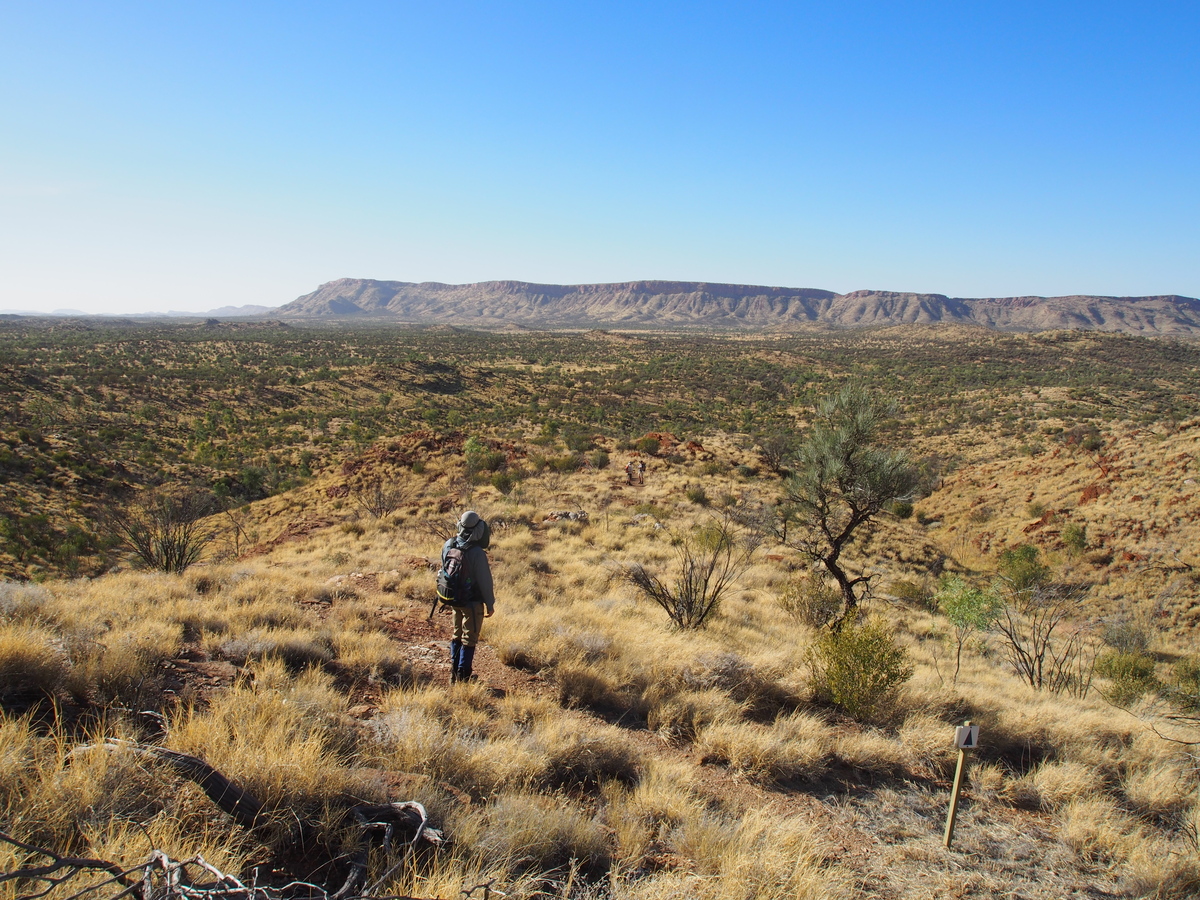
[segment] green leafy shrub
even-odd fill
[[[710,503],[710,499],[703,485],[698,484],[691,485],[687,488],[685,493],[688,500],[700,506],[708,506]]]
[[[657,456],[661,449],[661,443],[657,438],[648,436],[637,440],[634,444],[635,449],[644,454],[651,456]]]
[[[1172,673],[1172,681],[1168,688],[1167,693],[1171,701],[1183,711],[1190,714],[1200,713],[1200,656],[1182,660],[1175,664]]]
[[[1083,553],[1087,548],[1087,538],[1086,525],[1079,523],[1069,523],[1062,530],[1061,538],[1069,556],[1073,558]]]
[[[956,654],[954,677],[956,682],[961,667],[962,649],[972,634],[988,629],[1001,613],[1001,600],[993,591],[986,591],[968,583],[958,576],[944,576],[939,585],[939,589],[933,599],[936,604],[952,623]]]
[[[899,579],[890,584],[890,592],[907,605],[924,609],[932,608],[933,592],[928,582],[923,580]]]
[[[835,705],[853,718],[862,721],[870,718],[896,696],[901,686],[912,676],[914,669],[904,648],[899,645],[885,622],[877,617],[862,623],[846,622],[840,630],[825,632],[807,654],[811,686],[817,698]]]
[[[508,496],[513,491],[517,484],[517,478],[510,472],[505,471],[495,473],[490,480],[491,485],[503,495]]]
[[[1155,674],[1155,662],[1150,656],[1140,651],[1125,651],[1113,649],[1101,654],[1096,660],[1095,669],[1097,674],[1109,680],[1109,689],[1103,693],[1108,700],[1118,706],[1127,706],[1138,700],[1145,694],[1160,687]]]

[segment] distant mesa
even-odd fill
[[[472,327],[596,328],[699,327],[752,329],[837,328],[915,324],[974,325],[1004,331],[1038,331],[1061,329],[1109,331],[1149,335],[1200,336],[1200,300],[1175,295],[1136,297],[1076,296],[1054,297],[952,298],[944,295],[867,290],[841,294],[826,290],[696,282],[646,281],[606,284],[561,285],[498,281],[458,285],[345,278],[323,284],[315,291],[269,312],[284,320],[354,320],[419,324],[449,324]]]

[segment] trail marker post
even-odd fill
[[[956,727],[955,740],[956,746],[959,750],[957,766],[952,789],[944,837],[944,846],[949,849],[952,843],[959,799],[963,777],[965,773],[967,752],[976,748],[978,744],[979,726],[971,724],[970,720],[965,720],[964,725]]]

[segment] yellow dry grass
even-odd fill
[[[264,798],[281,820],[289,809],[320,810],[346,797],[384,799],[390,778],[407,778],[406,798],[420,799],[456,839],[453,849],[399,873],[385,888],[398,894],[450,896],[493,878],[513,897],[531,896],[552,881],[560,896],[768,898],[855,896],[854,841],[872,842],[870,821],[834,838],[795,796],[824,798],[841,790],[943,790],[954,763],[951,725],[968,716],[983,727],[983,748],[970,777],[969,802],[1019,815],[1036,808],[1050,837],[1071,847],[1080,874],[1109,869],[1131,895],[1185,896],[1197,873],[1187,828],[1195,822],[1196,772],[1187,754],[1093,692],[1082,699],[1033,691],[1011,676],[992,637],[970,643],[956,684],[942,617],[880,592],[869,609],[890,621],[918,671],[873,729],[812,705],[803,660],[816,632],[790,618],[777,601],[798,570],[794,552],[764,546],[709,628],[686,633],[610,578],[615,566],[631,560],[670,572],[673,540],[706,522],[711,511],[687,499],[688,487],[704,482],[709,497],[768,498],[770,481],[726,474],[747,455],[732,435],[705,444],[726,466],[721,475],[705,475],[701,459],[652,463],[645,486],[624,486],[617,455],[610,470],[528,477],[511,496],[464,482],[450,464],[413,477],[411,505],[377,521],[327,495],[335,474],[250,510],[251,526],[266,543],[303,518],[324,524],[244,559],[200,566],[179,577],[130,572],[6,593],[0,611],[0,674],[22,671],[48,694],[64,688],[81,700],[115,709],[153,696],[164,666],[185,648],[231,666],[238,677],[224,689],[169,705],[168,747],[199,755]],[[851,557],[878,572],[877,585],[933,578],[930,561],[986,578],[998,547],[1036,539],[1054,563],[1094,577],[1089,612],[1108,614],[1120,596],[1145,606],[1189,597],[1188,572],[1153,569],[1187,555],[1189,501],[1156,507],[1176,511],[1128,545],[1146,564],[1106,568],[1068,557],[1046,526],[1026,533],[1029,492],[1066,521],[1084,522],[1100,548],[1121,547],[1119,492],[1144,489],[1140,467],[1194,453],[1197,428],[1182,428],[1149,441],[1122,432],[1107,439],[1126,469],[1098,501],[1077,503],[1095,462],[1069,451],[966,464],[918,507],[931,521],[885,521]],[[25,837],[136,863],[152,843],[177,857],[196,853],[236,870],[255,850],[253,841],[214,815],[201,794],[127,754],[93,751],[67,759],[74,745],[132,733],[115,712],[90,734],[39,734],[26,717],[0,717],[0,816]],[[537,675],[539,689],[494,696],[484,683],[447,687],[408,676],[417,664],[380,624],[420,611],[432,581],[421,561],[437,555],[443,531],[468,504],[498,523],[491,558],[500,600],[483,640],[501,661]],[[891,876],[897,896],[919,896],[920,884],[942,884],[952,859],[922,839],[904,843]],[[1186,608],[1171,606],[1171,631],[1156,638],[1165,653],[1189,626]],[[545,521],[550,511],[583,509],[589,521]],[[354,712],[351,686],[370,695],[369,713]]]

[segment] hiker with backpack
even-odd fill
[[[483,619],[493,615],[495,601],[492,577],[486,551],[490,543],[490,526],[475,511],[466,511],[457,522],[457,534],[446,541],[442,551],[442,567],[438,574],[438,595],[443,604],[451,606],[454,616],[454,629],[451,644],[451,683],[471,680],[474,654],[481,632]]]

